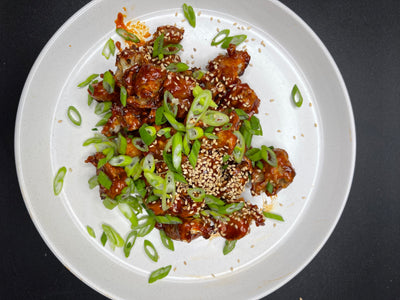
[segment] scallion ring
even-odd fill
[[[182,158],[182,152],[183,148],[182,139],[182,135],[180,132],[176,132],[172,138],[172,158],[175,169],[179,169],[181,164]]]
[[[234,35],[236,36],[229,37],[225,39],[221,46],[221,48],[226,49],[228,48],[230,44],[236,45],[237,46],[247,39],[247,35]]]
[[[189,156],[188,159],[193,168],[194,169],[195,169],[197,162],[199,152],[201,147],[201,143],[199,140],[195,140],[192,146],[192,148]]]
[[[159,256],[154,246],[149,240],[145,240],[144,243],[144,248],[145,252],[149,258],[155,262],[157,262],[159,258]]]
[[[111,188],[112,184],[112,182],[106,174],[102,171],[100,171],[98,175],[98,180],[99,184],[103,186],[104,188],[109,189]]]
[[[112,106],[112,102],[111,101],[107,101],[105,102],[101,102],[97,103],[95,109],[95,113],[96,115],[100,115],[110,110],[111,106]]]
[[[185,71],[189,69],[189,66],[187,64],[180,62],[176,63],[170,63],[166,68],[167,71],[174,72],[181,72]]]
[[[189,140],[195,140],[201,138],[204,134],[204,132],[202,128],[198,127],[195,127],[188,129],[187,133]]]
[[[164,115],[173,128],[177,130],[178,131],[186,131],[186,127],[182,123],[178,122],[172,114],[166,111],[164,111]]]
[[[134,34],[129,32],[122,28],[117,28],[116,31],[117,34],[123,38],[128,41],[131,41],[135,43],[139,43],[140,41],[138,37]]]
[[[114,76],[112,75],[110,71],[106,71],[103,75],[103,86],[106,91],[110,94],[111,94],[114,92],[115,82]]]
[[[173,266],[169,265],[165,267],[162,267],[152,272],[149,277],[148,282],[148,283],[152,283],[165,277],[168,275],[172,267]]]
[[[85,80],[77,85],[77,87],[84,87],[90,84],[93,80],[99,76],[99,74],[93,74],[91,75]]]
[[[268,212],[266,212],[264,210],[263,215],[267,218],[276,220],[281,221],[283,222],[284,220],[282,216],[272,213]]]
[[[102,224],[102,227],[107,237],[109,242],[117,247],[123,247],[124,243],[124,241],[117,231],[112,227],[111,226],[106,224]]]
[[[132,139],[132,144],[138,149],[143,152],[147,152],[149,150],[148,147],[141,138],[137,137]]]
[[[182,6],[185,18],[187,19],[190,25],[194,28],[196,25],[196,16],[195,14],[192,6],[188,6],[185,2]]]
[[[298,107],[301,107],[303,102],[303,98],[299,89],[298,90],[298,86],[295,84],[291,92],[292,100],[294,104]]]
[[[105,114],[101,120],[97,122],[95,126],[97,127],[99,126],[103,126],[107,123],[109,119],[112,115],[112,113],[110,112],[106,114]]]
[[[102,51],[102,55],[108,60],[111,55],[114,55],[115,51],[115,45],[113,39],[110,38],[106,43]]]
[[[235,162],[239,163],[242,161],[246,147],[244,138],[240,131],[234,131],[233,133],[237,138],[238,140],[233,152],[233,156],[235,160]]]
[[[148,172],[154,172],[155,168],[155,162],[154,157],[152,153],[148,153],[143,159],[142,165],[143,171]]]
[[[160,237],[163,245],[168,249],[172,251],[174,251],[174,244],[171,238],[166,235],[165,231],[161,229],[160,232]]]
[[[171,114],[175,117],[176,117],[178,110],[178,108],[179,100],[172,95],[167,89],[164,93],[163,100],[163,107],[165,112],[169,112]],[[172,103],[169,103],[170,102]]]
[[[72,123],[80,127],[82,120],[81,116],[78,110],[73,106],[69,106],[68,109],[67,113],[68,117]]]
[[[125,241],[125,243],[123,249],[125,256],[125,257],[129,257],[131,250],[135,243],[137,236],[137,231],[133,230],[128,234],[128,235]]]
[[[53,184],[53,188],[54,194],[55,196],[59,195],[62,189],[64,181],[64,178],[66,174],[67,170],[65,166],[62,166],[58,171],[54,179]]]
[[[225,240],[225,242],[223,250],[223,254],[226,255],[232,251],[235,247],[237,240]]]
[[[264,159],[267,163],[273,167],[277,167],[278,163],[276,155],[274,151],[268,147],[264,146],[262,146],[262,150],[267,151],[268,153],[268,158],[266,160]]]
[[[197,202],[201,202],[205,197],[205,192],[203,188],[191,188],[193,189],[188,189],[188,194],[191,198],[193,201]]]
[[[113,166],[124,167],[128,165],[132,162],[133,158],[129,156],[125,155],[118,155],[120,156],[116,156],[110,159],[109,164]]]
[[[230,30],[228,29],[223,29],[225,30],[221,30],[213,39],[211,43],[212,46],[216,46],[220,44],[229,36]],[[221,36],[223,35],[225,36],[221,39],[217,41],[217,39]]]
[[[120,101],[124,108],[126,106],[127,96],[127,91],[125,87],[123,86],[121,86],[120,89]]]
[[[178,44],[170,44],[162,48],[162,54],[167,55],[175,54],[179,52],[183,48],[182,45]],[[175,50],[168,50],[171,48],[175,48]]]
[[[226,115],[226,114],[216,111],[210,111],[212,110],[205,112],[201,119],[205,124],[213,126],[222,126],[229,122],[229,116]]]

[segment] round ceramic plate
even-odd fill
[[[255,1],[250,4],[240,1],[194,1],[190,2],[197,14],[197,26],[193,29],[184,19],[180,1],[100,1],[90,2],[66,22],[47,44],[30,72],[20,102],[16,125],[15,142],[16,165],[22,194],[31,217],[44,240],[61,262],[79,278],[104,295],[118,299],[139,298],[155,298],[161,291],[164,299],[211,298],[254,299],[267,295],[294,277],[316,254],[326,241],[338,220],[346,201],[352,180],[355,160],[355,129],[350,101],[341,76],[333,60],[319,39],[301,19],[277,1]],[[129,257],[125,258],[121,249],[114,250],[100,244],[101,224],[108,223],[125,235],[129,230],[129,225],[118,210],[108,210],[103,207],[96,189],[90,190],[86,182],[94,173],[94,168],[83,161],[95,150],[82,147],[82,142],[93,135],[92,129],[99,119],[87,104],[86,89],[77,89],[77,84],[93,73],[102,73],[108,69],[114,69],[114,59],[106,60],[101,54],[103,46],[110,37],[116,40],[114,19],[125,7],[127,19],[141,20],[153,33],[157,26],[174,23],[185,28],[182,61],[204,68],[208,60],[226,51],[209,45],[218,30],[229,28],[232,34],[246,34],[249,39],[238,48],[245,48],[251,56],[251,62],[241,79],[253,88],[262,102],[259,115],[265,134],[253,140],[255,145],[267,144],[286,149],[297,173],[295,180],[288,188],[280,192],[274,202],[273,212],[284,216],[285,222],[267,220],[266,226],[252,227],[251,233],[239,241],[233,252],[225,256],[222,252],[224,241],[221,237],[208,240],[200,238],[190,243],[175,242],[175,252],[170,251],[162,246],[156,229],[147,238],[153,241],[160,255],[158,263],[152,262],[143,251],[143,239],[137,241]],[[68,168],[62,193],[54,197],[52,186],[54,175],[61,166]],[[151,285],[147,283],[150,272],[165,265],[173,265],[168,277]],[[69,105],[76,106],[83,117],[82,127],[75,126],[67,119],[66,112]],[[290,96],[294,83],[298,86],[304,98],[304,104],[299,108],[292,103]],[[97,234],[95,240],[85,231],[88,224]],[[246,199],[259,204],[264,200],[245,194]]]

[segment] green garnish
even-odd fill
[[[268,193],[272,194],[274,186],[270,183],[272,182],[268,182],[266,188],[266,189],[268,192]]]
[[[133,230],[128,234],[128,235],[125,241],[123,249],[125,257],[129,257],[131,250],[135,243],[137,236],[137,231]]]
[[[301,107],[303,102],[303,98],[300,91],[297,86],[296,83],[293,87],[292,92],[291,90],[291,95],[293,103],[298,107]]]
[[[62,166],[58,171],[54,179],[53,184],[53,191],[55,196],[59,195],[62,189],[64,181],[64,178],[66,174],[67,170],[65,166]]]
[[[166,248],[172,251],[174,251],[174,244],[171,238],[166,235],[165,231],[161,229],[160,232],[160,237],[163,244]]]
[[[113,245],[117,247],[123,247],[124,243],[124,241],[117,231],[112,227],[111,226],[106,224],[102,224],[102,227],[106,235],[109,242]]]
[[[96,236],[95,232],[92,227],[91,228],[88,224],[86,227],[87,231],[91,237],[92,236],[94,238],[96,238]]]
[[[192,6],[189,6],[185,3],[184,3],[182,8],[183,8],[184,15],[185,17],[188,21],[190,25],[194,28],[195,28],[196,24],[196,16],[195,14]]]
[[[90,84],[93,80],[99,76],[99,74],[93,74],[91,75],[85,80],[77,85],[77,87],[84,87]]]
[[[225,244],[223,250],[223,254],[226,255],[232,251],[235,247],[237,240],[233,240],[231,241],[229,240],[225,240]]]
[[[116,31],[116,33],[126,40],[129,41],[131,41],[135,43],[139,43],[140,41],[138,37],[134,34],[129,32],[122,28],[117,28]]]
[[[81,116],[78,110],[73,106],[69,106],[67,112],[68,117],[72,123],[80,127],[82,120]]]
[[[213,39],[211,43],[212,46],[216,46],[220,44],[229,36],[230,30],[228,29],[223,29],[225,30],[221,30]],[[221,39],[217,41],[217,39],[221,36],[223,35],[225,36]]]
[[[173,266],[169,265],[165,267],[162,267],[156,270],[151,273],[149,279],[148,278],[148,283],[152,283],[165,277],[168,275],[172,267]]]
[[[127,96],[127,91],[125,87],[123,86],[121,86],[120,89],[120,101],[124,108],[126,106]]]
[[[159,256],[154,246],[148,239],[144,240],[144,248],[145,252],[149,258],[155,262],[157,262],[159,258]]]
[[[198,155],[201,147],[201,143],[199,140],[195,140],[192,146],[192,148],[189,156],[188,159],[193,168],[194,169],[195,169],[197,162]]]
[[[112,75],[110,71],[106,71],[103,75],[103,88],[110,94],[112,94],[114,92],[115,82],[114,76]]]
[[[176,63],[171,63],[166,67],[166,71],[167,70],[171,72],[181,72],[185,71],[189,69],[189,66],[187,64],[180,62]]]
[[[102,55],[108,60],[111,55],[114,55],[115,51],[115,46],[114,41],[110,38],[106,43],[102,51]]]
[[[111,188],[112,182],[106,174],[102,171],[100,171],[98,175],[98,180],[99,184],[107,189],[109,189]]]
[[[283,222],[284,220],[282,216],[272,213],[268,212],[266,212],[264,210],[263,215],[267,218],[276,220],[281,221]]]

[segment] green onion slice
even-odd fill
[[[104,247],[106,243],[108,238],[107,237],[107,236],[104,231],[103,232],[100,239],[103,246]]]
[[[170,194],[175,195],[175,187],[176,189],[175,183],[175,179],[174,172],[173,172],[169,170],[166,175],[165,178],[165,189],[166,193]]]
[[[148,146],[152,144],[156,138],[156,134],[157,132],[155,128],[155,127],[147,125],[148,124],[144,124],[140,127],[139,132],[140,136],[144,143]]]
[[[208,107],[210,106],[214,107],[214,102],[212,99],[212,94],[210,90],[203,90],[198,86],[196,86],[193,90],[193,94],[195,97],[192,104],[187,116],[186,127],[190,128],[194,127],[197,123],[203,116],[206,112]]]
[[[174,251],[174,244],[171,238],[166,235],[165,231],[161,229],[159,232],[160,232],[160,237],[163,245],[168,249],[172,251]]]
[[[118,133],[118,139],[117,141],[118,149],[117,149],[120,154],[125,155],[126,153],[127,145],[127,141],[125,137],[120,133]]]
[[[139,225],[135,227],[132,228],[137,231],[137,236],[139,237],[143,237],[150,233],[153,229],[155,225],[155,219],[152,217],[148,216],[144,216],[144,217],[139,218]]]
[[[163,59],[163,54],[162,52],[164,39],[164,35],[162,32],[162,34],[158,36],[155,40],[153,44],[153,50],[152,57],[154,58],[158,56],[158,57],[160,60]]]
[[[182,45],[178,44],[170,44],[162,48],[162,54],[168,55],[175,54],[181,50],[183,49]],[[168,50],[171,48],[177,48],[174,50]]]
[[[163,190],[164,189],[165,181],[162,177],[153,173],[149,172],[144,172],[144,175],[150,185],[155,188],[159,190]]]
[[[166,69],[171,72],[181,72],[185,71],[189,69],[189,66],[187,64],[180,62],[176,63],[172,63],[167,66]]]
[[[296,83],[293,87],[292,92],[291,90],[291,95],[293,103],[298,107],[301,107],[303,102],[303,98],[300,91],[297,86]]]
[[[114,92],[115,82],[114,76],[112,75],[110,71],[106,71],[103,76],[103,86],[106,91],[110,94],[111,94]]]
[[[266,188],[267,192],[270,194],[274,193],[273,192],[274,187],[272,183],[271,185],[271,182],[268,182]]]
[[[155,118],[155,124],[157,125],[161,125],[167,122],[167,121],[164,115],[164,108],[163,106],[159,106],[161,107],[157,108]]]
[[[243,110],[241,109],[235,109],[236,114],[238,115],[240,120],[245,120],[249,118],[248,114]]]
[[[139,43],[140,41],[138,37],[134,34],[129,32],[122,28],[117,28],[116,31],[116,33],[126,40],[129,41],[131,41],[135,43]]]
[[[203,188],[197,188],[199,187],[195,188],[188,189],[188,194],[192,199],[193,201],[197,202],[201,202],[205,197],[205,192]]]
[[[233,134],[238,138],[237,143],[235,147],[233,152],[233,156],[234,158],[236,163],[240,163],[242,161],[246,147],[244,138],[240,131],[234,131]]]
[[[236,35],[234,36],[225,38],[224,42],[222,43],[221,48],[226,49],[228,48],[230,44],[236,45],[237,46],[247,39],[247,35]]]
[[[220,44],[229,36],[230,30],[228,29],[223,29],[225,30],[221,30],[213,39],[211,43],[212,46],[215,46]],[[221,36],[223,35],[225,36],[221,39],[217,41],[217,39]]]
[[[133,230],[128,234],[128,235],[125,241],[125,243],[123,249],[125,256],[125,257],[129,257],[131,250],[135,243],[137,236],[137,231]]]
[[[197,80],[201,80],[201,79],[204,75],[205,73],[201,70],[197,70],[192,73],[192,77],[196,79]]]
[[[193,169],[195,169],[197,162],[198,155],[201,147],[201,143],[199,140],[195,140],[192,146],[192,148],[190,154],[188,158],[191,165],[192,165]]]
[[[97,127],[100,126],[104,126],[108,121],[112,115],[112,113],[110,112],[106,114],[105,114],[101,120],[97,122],[95,126]]]
[[[256,162],[256,166],[260,169],[262,170],[264,167],[264,165],[260,160]],[[268,189],[268,183],[267,185],[267,191]]]
[[[229,122],[229,116],[226,115],[226,114],[216,111],[210,111],[212,110],[205,112],[201,119],[205,124],[213,126],[222,126],[227,123]]]
[[[177,130],[178,131],[186,131],[186,127],[182,123],[178,122],[172,114],[166,111],[164,111],[164,115],[173,128]]]
[[[152,153],[148,153],[144,159],[143,157],[143,161],[142,168],[144,172],[154,172],[155,168],[155,162],[154,157]]]
[[[196,16],[195,14],[192,6],[188,6],[185,2],[183,5],[183,10],[185,18],[187,19],[190,25],[194,28],[196,25]]]
[[[73,106],[69,106],[68,109],[67,113],[68,117],[72,123],[80,127],[82,120],[81,116],[78,110]]]
[[[222,214],[227,215],[228,215],[243,208],[244,204],[244,202],[234,202],[236,203],[231,203],[226,205],[222,207],[219,207],[217,211]]]
[[[225,205],[225,202],[219,198],[215,196],[211,195],[207,195],[209,194],[205,195],[205,203],[208,205],[214,205],[221,206]]]
[[[178,110],[178,106],[179,100],[172,95],[167,89],[164,93],[163,101],[163,105],[164,111],[168,112],[174,116],[175,117],[176,117]],[[172,104],[168,103],[169,100]]]
[[[183,142],[182,140],[183,146],[183,152],[187,157],[190,153],[190,144],[189,140],[188,133],[186,133],[183,138]],[[190,128],[189,131],[191,130]]]
[[[54,179],[53,184],[53,189],[55,196],[59,195],[62,189],[64,181],[64,178],[66,174],[67,170],[65,166],[62,166],[58,171]]]
[[[132,207],[129,204],[125,203],[118,203],[118,207],[122,214],[131,222],[132,226],[137,226],[138,224],[138,219],[136,214]]]
[[[127,96],[127,91],[125,87],[123,86],[121,86],[120,89],[120,101],[124,108],[126,106]]]
[[[147,145],[141,138],[137,137],[132,139],[132,144],[138,149],[143,152],[147,152],[149,150]]]
[[[131,164],[126,165],[124,169],[128,177],[131,177],[136,174],[140,171],[141,174],[142,169],[140,165],[140,161],[138,157],[133,157],[130,163]]]
[[[110,159],[109,163],[113,166],[124,167],[131,164],[133,159],[132,157],[125,155],[118,155],[120,156],[116,156]]]
[[[171,129],[171,127],[166,127],[161,129],[157,132],[158,137],[159,136],[166,135],[168,133],[170,133]]]
[[[110,189],[112,185],[112,182],[106,174],[102,171],[100,171],[98,175],[98,180],[99,184],[106,188],[106,189]]]
[[[89,93],[88,96],[88,101],[87,102],[89,107],[91,105],[94,99],[93,98]]]
[[[218,139],[220,138],[216,135],[211,133],[207,133],[203,134],[209,139]]]
[[[180,132],[176,132],[172,138],[172,158],[175,169],[179,169],[181,165],[182,157],[182,151],[183,147],[182,140],[182,135]]]
[[[162,267],[156,270],[151,273],[149,279],[148,278],[148,283],[152,283],[158,280],[162,279],[168,275],[172,267],[173,266],[169,265],[165,267]]]
[[[230,158],[230,156],[228,155],[224,155],[223,157],[223,161],[222,159],[223,163],[226,163]]]
[[[250,125],[251,129],[250,129],[252,134],[257,135],[263,135],[262,127],[261,126],[260,121],[257,117],[253,115],[250,119],[250,121],[245,120],[244,123],[247,127]]]
[[[117,206],[118,202],[116,200],[109,198],[111,197],[106,197],[103,201],[103,203],[104,207],[110,210],[112,210]]]
[[[96,238],[95,232],[92,227],[91,228],[88,224],[86,227],[87,231],[91,237],[92,236],[94,238]]]
[[[167,214],[163,216],[155,216],[156,221],[161,224],[182,224],[182,220],[178,217],[172,216]]]
[[[117,247],[123,247],[124,243],[124,241],[120,235],[114,228],[109,225],[105,224],[102,224],[102,227],[107,237],[109,242]]]
[[[93,74],[91,75],[85,80],[77,85],[77,86],[81,88],[82,87],[84,87],[90,84],[93,80],[99,76],[99,74]]]
[[[157,262],[159,258],[159,256],[154,246],[150,241],[146,239],[144,242],[144,248],[145,252],[149,258],[155,262]]]
[[[264,146],[262,146],[261,154],[266,162],[273,167],[277,167],[278,163],[276,155],[274,151],[268,147]],[[267,155],[263,155],[263,151],[269,152],[266,160],[265,157]]]
[[[204,134],[204,132],[202,128],[198,127],[195,127],[188,129],[187,133],[189,140],[195,140],[201,138]]]
[[[223,250],[223,254],[226,255],[232,251],[235,247],[237,240],[225,240],[225,242]]]
[[[108,102],[101,102],[97,103],[95,109],[95,113],[96,115],[100,115],[108,111],[109,111],[112,106],[112,102],[110,101],[106,101]]]
[[[114,55],[115,51],[115,45],[113,39],[110,38],[106,43],[102,51],[102,55],[108,60],[111,55]]]
[[[89,188],[91,189],[95,188],[99,183],[98,182],[97,175],[96,175],[92,177],[88,180]]]
[[[282,221],[284,221],[283,217],[277,214],[272,213],[268,212],[265,212],[264,210],[263,215],[267,218],[276,220],[284,222]]]

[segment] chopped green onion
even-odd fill
[[[169,170],[166,175],[165,178],[165,192],[169,194],[175,195],[175,190],[176,186],[175,185],[174,172],[173,172],[170,170]]]
[[[246,125],[247,127],[249,123],[250,124],[252,132],[251,133],[255,135],[263,135],[263,133],[262,128],[260,124],[260,120],[254,115],[250,118],[250,121],[245,120],[244,123],[244,124],[248,124]]]
[[[195,14],[192,6],[188,6],[185,2],[183,5],[183,10],[185,18],[186,18],[191,26],[194,27],[196,26],[196,16]]]
[[[93,83],[89,84],[88,89],[90,93],[89,95],[92,94],[93,96],[94,92],[94,88],[92,84]]]
[[[95,144],[103,142],[103,138],[101,137],[97,134],[95,134],[95,137],[90,138],[84,141],[83,146],[87,146],[93,143],[95,143]]]
[[[144,175],[150,185],[155,188],[159,190],[163,190],[164,189],[165,181],[162,177],[153,173],[149,172],[144,172]]]
[[[154,157],[152,153],[148,153],[144,159],[143,157],[143,163],[142,165],[143,171],[148,172],[154,172],[155,168],[155,162]]]
[[[195,127],[188,129],[187,133],[189,140],[195,140],[201,138],[204,134],[204,132],[202,128],[198,127]]]
[[[212,99],[212,94],[210,90],[203,90],[198,86],[196,86],[193,90],[194,99],[187,115],[186,127],[191,128],[195,126],[200,119],[201,118],[202,118],[206,111],[209,106],[214,106],[215,103]]]
[[[146,125],[148,124],[144,124],[140,127],[139,132],[140,136],[144,143],[148,146],[152,144],[156,138],[156,129],[152,126]]]
[[[124,108],[126,106],[127,96],[127,91],[125,87],[123,86],[121,86],[120,89],[120,101]]]
[[[155,216],[156,221],[161,224],[182,224],[182,220],[178,217],[173,216],[166,214],[168,215],[160,216]]]
[[[110,101],[106,101],[108,102],[100,102],[96,104],[95,111],[94,111],[96,115],[100,115],[110,110],[111,106],[112,106],[112,102]]]
[[[172,114],[166,111],[164,111],[164,115],[173,128],[177,130],[178,131],[186,131],[186,127],[182,123],[178,122]]]
[[[118,139],[117,143],[118,147],[118,152],[123,155],[127,154],[126,153],[127,145],[127,141],[125,137],[120,133],[118,133]]]
[[[282,216],[272,213],[263,211],[263,215],[267,218],[276,220],[281,221],[283,222],[284,220]]]
[[[134,34],[129,32],[122,28],[117,28],[116,31],[116,33],[126,40],[129,41],[131,41],[135,43],[139,43],[140,41],[138,37]]]
[[[147,152],[149,150],[147,144],[145,144],[143,140],[141,138],[137,137],[132,139],[132,144],[138,149],[143,152]]]
[[[157,108],[155,118],[155,124],[157,125],[161,125],[167,122],[167,121],[164,115],[164,108],[163,106],[159,106],[161,107]]]
[[[78,84],[77,86],[81,88],[82,87],[84,87],[90,84],[93,80],[99,76],[99,74],[93,74],[91,75],[84,81]]]
[[[98,175],[98,180],[99,184],[107,189],[110,189],[112,185],[112,182],[106,174],[102,171],[100,171]]]
[[[103,232],[100,239],[103,246],[104,247],[108,239],[107,236],[104,231]]]
[[[222,159],[223,163],[226,163],[230,158],[230,156],[228,155],[224,155],[223,157],[223,161]]]
[[[125,203],[118,203],[118,207],[122,214],[131,222],[132,226],[137,226],[138,224],[138,220],[136,214],[133,209],[129,204]]]
[[[174,180],[177,181],[187,184],[187,182],[184,176],[181,174],[174,172]]]
[[[110,38],[106,43],[102,51],[102,55],[107,59],[112,55],[114,55],[115,51],[115,45],[113,39]]]
[[[228,38],[230,31],[229,29],[223,29],[225,30],[221,30],[213,39],[211,43],[212,46],[215,46],[220,44],[226,40]],[[220,40],[217,41],[217,37],[218,38],[223,35],[225,36]]]
[[[192,148],[190,154],[188,158],[191,165],[192,165],[193,169],[195,169],[197,162],[198,155],[201,147],[201,143],[199,140],[195,140],[192,146]]]
[[[201,80],[201,79],[204,75],[205,73],[204,72],[200,70],[197,70],[192,73],[192,77],[197,80]]]
[[[174,72],[181,72],[185,71],[189,69],[189,66],[187,64],[180,62],[176,63],[170,63],[166,68],[167,71]]]
[[[125,155],[118,155],[120,156],[116,156],[110,159],[109,163],[113,166],[124,167],[130,165],[132,162],[133,158],[129,156]]]
[[[264,146],[262,146],[261,154],[266,162],[273,167],[277,167],[278,163],[276,155],[274,151],[268,147]],[[263,150],[265,153],[265,151],[270,155],[263,155]]]
[[[110,243],[116,246],[117,247],[123,247],[124,243],[124,241],[117,231],[109,225],[105,224],[102,224],[102,227]]]
[[[149,240],[145,240],[144,243],[144,248],[145,252],[149,258],[155,262],[157,262],[159,258],[159,256],[154,246]]]
[[[234,131],[233,134],[238,138],[237,143],[233,151],[233,156],[235,160],[236,163],[240,163],[242,161],[246,147],[244,138],[242,134],[238,131]]]
[[[91,189],[95,188],[99,183],[98,182],[97,176],[96,175],[92,177],[88,180],[89,188]]]
[[[248,149],[251,145],[253,135],[247,128],[243,123],[241,127],[240,126],[240,131],[242,134],[244,138],[246,146]],[[249,122],[248,120],[244,120],[244,122]]]
[[[112,75],[110,71],[106,71],[103,76],[103,86],[106,91],[110,94],[111,94],[114,92],[115,82],[114,76]]]
[[[78,110],[73,106],[69,106],[68,109],[67,113],[68,117],[72,123],[80,127],[82,120],[81,116]]]
[[[209,139],[219,139],[219,137],[217,135],[209,133],[205,133],[205,137],[207,137]]]
[[[58,171],[54,179],[53,184],[53,188],[54,194],[55,196],[59,195],[62,189],[64,181],[64,178],[66,174],[67,170],[65,166],[62,166]]]
[[[189,129],[189,131],[184,135],[182,143],[183,143],[183,152],[187,157],[190,153],[190,145],[188,133],[191,129]]]
[[[112,113],[110,112],[106,114],[105,114],[101,120],[97,122],[95,126],[97,127],[99,126],[103,126],[107,123],[109,119],[112,115]]]
[[[154,58],[158,56],[158,57],[160,60],[163,59],[164,56],[162,52],[163,48],[164,36],[163,32],[162,34],[158,36],[155,40],[153,44],[153,50],[152,57]]]
[[[206,196],[205,194],[205,203],[208,205],[214,205],[221,206],[225,205],[225,202],[219,198],[215,196],[207,194]]]
[[[256,164],[257,167],[262,170],[264,167],[263,163],[261,161],[257,161]],[[267,186],[268,188],[268,185]]]
[[[176,117],[178,110],[178,106],[179,100],[175,98],[174,97],[167,89],[164,93],[163,101],[163,105],[164,111],[168,112],[174,116],[175,117]],[[168,100],[172,102],[174,105],[170,105],[168,102]]]
[[[147,192],[146,188],[146,184],[144,180],[140,179],[136,179],[134,183],[135,187],[135,193],[139,194],[142,198],[144,198]]]
[[[138,225],[138,226],[132,228],[137,231],[137,236],[139,237],[143,237],[150,233],[153,229],[155,225],[155,219],[152,217],[148,216],[144,216],[139,219],[139,222],[143,220],[146,220]]]
[[[158,137],[159,136],[166,135],[168,133],[170,133],[171,129],[171,127],[166,127],[161,129],[157,132]]]
[[[140,165],[140,162],[138,157],[133,157],[130,163],[131,164],[126,165],[124,169],[128,177],[131,177],[137,174],[138,172],[141,173],[142,169]]]
[[[165,231],[161,229],[159,232],[160,232],[160,237],[163,245],[168,249],[172,251],[174,251],[174,244],[171,238],[166,235]]]
[[[252,161],[258,161],[262,159],[261,150],[258,148],[251,148],[253,149],[249,149],[246,153],[246,156]]]
[[[226,215],[228,215],[243,208],[244,204],[244,202],[234,202],[236,203],[231,203],[224,206],[218,208],[218,213]]]
[[[92,236],[94,238],[96,238],[95,232],[92,227],[91,228],[88,224],[86,227],[87,231],[91,237]]]
[[[156,270],[151,273],[149,279],[148,278],[148,283],[152,283],[158,280],[162,279],[168,275],[172,267],[173,266],[169,265],[165,267],[162,267]]]
[[[221,129],[223,130],[227,130],[231,129],[233,124],[232,123],[228,123],[224,125],[224,127],[223,125]]]
[[[162,48],[162,54],[168,55],[175,54],[181,50],[183,49],[182,45],[178,44],[170,44]],[[177,49],[170,51],[169,49],[171,48],[175,48]]]
[[[291,94],[293,103],[298,107],[301,107],[303,102],[303,98],[300,91],[297,86],[296,83],[293,87]]]
[[[172,156],[173,164],[176,169],[179,169],[181,165],[182,157],[183,144],[182,143],[182,135],[180,132],[176,132],[172,138]]]
[[[216,111],[210,111],[212,110],[205,112],[201,119],[205,124],[213,126],[221,126],[229,122],[229,116],[226,115],[226,114]]]
[[[115,200],[109,197],[106,197],[103,201],[103,203],[104,207],[110,210],[113,210],[118,204],[119,203]]]
[[[192,199],[193,201],[197,202],[201,202],[204,198],[206,194],[203,188],[190,188],[192,189],[188,189],[188,194]]]
[[[247,35],[236,35],[234,36],[225,38],[224,42],[222,43],[221,48],[226,49],[228,48],[230,44],[236,45],[237,46],[247,39]]]
[[[89,107],[91,105],[94,99],[93,98],[89,93],[88,96],[88,101],[87,102]]]
[[[271,193],[272,195],[274,187],[272,183],[271,185],[271,182],[268,182],[266,188],[266,189],[270,195]]]
[[[225,240],[225,242],[223,250],[223,254],[226,255],[232,251],[235,247],[237,240]]]
[[[123,249],[125,256],[125,257],[129,257],[131,250],[135,243],[137,236],[137,231],[133,230],[128,234],[128,235],[125,241],[125,243]]]
[[[235,109],[236,114],[238,115],[240,120],[245,120],[249,118],[248,114],[243,110],[241,109]]]

